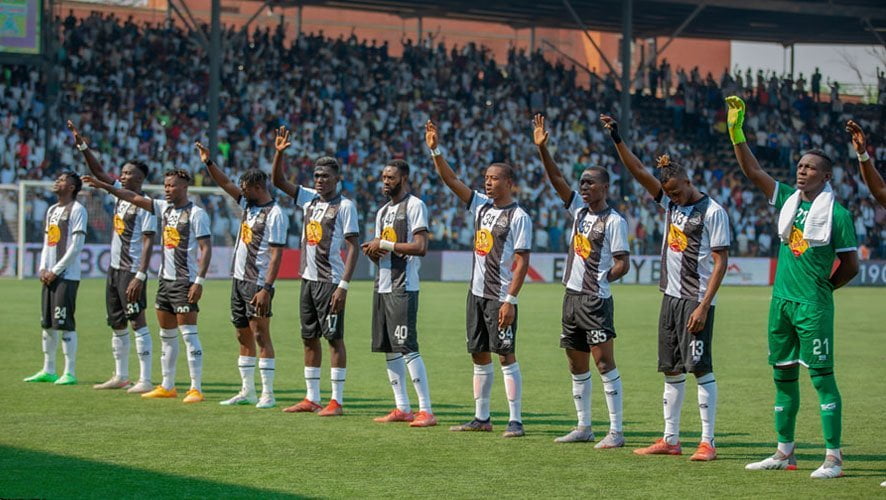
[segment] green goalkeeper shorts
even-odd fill
[[[774,366],[781,366],[799,363],[811,368],[833,368],[833,328],[834,318],[833,305],[827,306],[800,303],[773,297],[770,306],[768,330],[769,363]]]

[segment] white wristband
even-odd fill
[[[347,291],[349,288],[349,282],[344,280],[341,280],[338,285],[338,288],[340,288]]]
[[[135,274],[135,279],[145,282],[147,276],[146,273],[139,271]]]
[[[439,147],[429,150],[432,157],[434,157],[441,156],[442,154],[439,148]]]
[[[83,142],[84,143],[81,143],[76,146],[78,150],[82,152],[83,152],[90,148],[89,147],[87,143]]]
[[[379,245],[379,247],[385,250],[393,252],[395,246],[395,242],[390,241],[386,240],[380,240]]]
[[[194,284],[202,286],[205,281],[205,278],[203,277],[197,276],[199,277],[196,277]]]
[[[518,301],[517,297],[512,295],[508,294],[503,301],[513,305],[517,305]]]
[[[870,160],[870,157],[867,151],[862,152],[864,153],[858,153],[858,158],[859,162],[865,162]]]

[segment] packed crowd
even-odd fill
[[[615,77],[592,75],[590,87],[577,86],[577,71],[522,50],[512,50],[505,61],[497,61],[481,46],[446,47],[403,40],[403,57],[390,57],[388,44],[350,38],[328,39],[321,33],[303,35],[290,44],[281,32],[262,29],[247,34],[230,28],[223,34],[223,50],[219,163],[233,175],[254,164],[268,171],[273,154],[273,130],[283,124],[294,131],[288,172],[300,183],[310,183],[312,159],[332,154],[343,164],[343,190],[358,203],[365,234],[372,232],[374,208],[383,201],[377,178],[387,159],[403,158],[413,166],[412,184],[430,208],[432,248],[469,248],[473,235],[464,210],[436,177],[424,144],[423,124],[429,117],[439,124],[443,151],[464,182],[481,189],[483,167],[493,161],[508,161],[519,171],[519,202],[534,216],[536,251],[563,251],[570,221],[544,176],[531,136],[531,114],[544,112],[551,131],[551,150],[563,170],[574,179],[586,166],[602,165],[612,172],[611,200],[629,221],[632,250],[639,254],[657,254],[663,226],[656,204],[626,175],[598,121],[599,112],[620,116]],[[821,75],[794,80],[770,74],[725,71],[718,80],[695,69],[675,68],[665,60],[638,73],[628,142],[647,165],[664,152],[688,165],[697,183],[729,211],[736,255],[775,256],[773,210],[739,173],[725,129],[724,95],[742,94],[749,106],[746,130],[760,162],[780,180],[792,182],[794,165],[801,151],[817,146],[835,158],[834,185],[840,199],[856,216],[856,233],[870,256],[886,258],[886,212],[871,205],[842,124],[850,116],[866,128],[878,166],[885,168],[884,106],[843,103],[837,85],[830,84],[831,99],[821,99]],[[58,115],[73,120],[112,172],[128,158],[141,158],[151,166],[150,183],[161,183],[164,169],[184,166],[194,172],[196,185],[212,185],[192,147],[195,140],[206,140],[208,65],[196,34],[170,24],[141,26],[110,16],[96,16],[60,19],[62,45],[55,56],[61,92]],[[37,69],[2,65],[0,93],[0,184],[25,179],[45,179],[67,165],[84,170],[78,151],[61,146],[57,158],[48,157],[44,147],[42,78]],[[201,200],[210,212],[218,244],[226,244],[238,225],[239,212],[220,198],[208,195]],[[40,192],[28,205],[30,225],[38,232],[47,201]],[[73,141],[59,119],[54,141],[70,146]],[[293,237],[296,244],[300,222],[287,200]],[[4,207],[0,233],[5,240],[12,226]],[[89,241],[103,241],[108,231],[93,231]]]

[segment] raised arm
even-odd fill
[[[846,131],[850,134],[852,143],[858,156],[862,178],[874,197],[880,204],[881,206],[886,207],[886,184],[881,176],[875,167],[874,163],[867,152],[866,138],[862,129],[858,124],[849,119],[846,126]]]
[[[283,162],[283,152],[291,145],[290,138],[290,131],[282,126],[276,131],[275,146],[275,153],[271,177],[273,185],[291,197],[297,198],[298,186],[288,181],[285,176]]]
[[[610,116],[601,114],[600,119],[605,129],[607,129],[614,143],[620,160],[634,177],[653,197],[657,197],[661,191],[661,183],[643,164],[631,151],[624,143],[618,132],[618,123]]]
[[[86,184],[94,188],[101,189],[122,200],[129,202],[138,207],[152,213],[154,212],[153,201],[149,198],[125,189],[115,187],[111,184],[102,181],[92,176],[83,176],[82,181]]]
[[[101,164],[92,153],[88,146],[88,141],[82,136],[71,120],[67,120],[67,127],[73,135],[75,145],[82,153],[90,172],[99,180],[106,183],[111,184],[115,182],[113,178],[105,172]]]
[[[731,96],[726,98],[728,110],[727,121],[727,126],[730,137],[733,144],[737,160],[742,171],[749,180],[762,191],[768,200],[772,199],[776,186],[776,181],[762,169],[749,147],[743,132],[742,128],[746,110],[744,102],[738,96]]]
[[[213,180],[217,184],[228,194],[236,200],[240,199],[242,195],[241,189],[233,182],[228,177],[211,158],[210,152],[208,148],[199,142],[195,142],[195,147],[199,154],[201,160],[204,164]]]
[[[426,143],[430,150],[434,163],[435,168],[439,176],[454,194],[456,194],[461,201],[466,204],[470,203],[473,193],[469,187],[459,180],[454,172],[443,157],[438,148],[439,145],[437,127],[432,121],[428,120],[426,124]]]
[[[549,133],[545,129],[545,117],[541,114],[536,114],[533,120],[534,131],[533,132],[533,139],[538,149],[547,176],[558,195],[565,203],[569,203],[573,192],[569,185],[551,156],[546,146],[549,138]]]

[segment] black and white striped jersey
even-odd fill
[[[40,270],[51,270],[64,257],[73,241],[73,234],[78,233],[86,234],[88,217],[87,212],[83,205],[76,201],[64,205],[54,204],[46,211],[44,231],[44,240],[41,255]],[[81,269],[80,258],[76,257],[64,270],[62,278],[66,280],[80,281]]]
[[[142,262],[142,236],[155,234],[157,227],[157,217],[149,211],[142,209],[125,200],[115,198],[112,239],[111,240],[110,268],[132,272],[137,272]],[[122,184],[118,180],[113,184],[118,189],[122,188]]]
[[[304,210],[304,226],[301,242],[300,269],[302,278],[312,281],[338,283],[342,278],[344,271],[344,262],[340,254],[346,238],[359,235],[358,216],[355,203],[339,194],[332,200],[324,201],[315,190],[299,186],[295,203]]]
[[[531,251],[532,225],[530,217],[516,202],[504,207],[495,207],[492,200],[480,192],[474,192],[467,208],[473,215],[475,227],[471,289],[474,296],[503,301],[507,294],[512,278],[512,269],[514,252]]]
[[[165,200],[152,200],[154,211],[160,222],[161,231],[162,256],[159,274],[160,279],[169,280],[187,280],[190,284],[196,279],[198,271],[198,247],[197,240],[210,237],[211,233],[209,217],[205,211],[191,202],[180,208],[176,208]]]
[[[283,214],[278,204],[273,200],[263,205],[250,205],[242,195],[238,203],[242,211],[240,228],[234,249],[234,257],[232,263],[232,274],[233,278],[263,286],[265,281],[270,262],[270,247],[285,247],[288,230],[288,220]]]
[[[666,211],[665,229],[662,246],[660,290],[669,296],[697,301],[703,301],[713,269],[713,250],[728,249],[731,241],[727,214],[723,207],[706,195],[692,205],[681,206],[674,203],[661,191],[656,200]]]
[[[426,204],[420,199],[410,194],[405,196],[402,200],[395,204],[389,201],[377,212],[375,231],[375,237],[398,243],[408,243],[413,241],[416,233],[428,230],[428,216]],[[421,263],[420,257],[415,255],[400,255],[393,252],[388,252],[378,261],[378,272],[375,284],[376,290],[380,293],[389,293],[394,290],[419,291],[419,271]]]
[[[574,219],[572,229],[571,244],[567,257],[566,269],[562,282],[567,288],[576,292],[595,295],[601,298],[611,297],[611,290],[607,277],[614,264],[614,256],[629,253],[627,223],[623,216],[609,206],[599,212],[593,212],[583,200],[578,192],[573,192],[569,203],[564,206]]]

